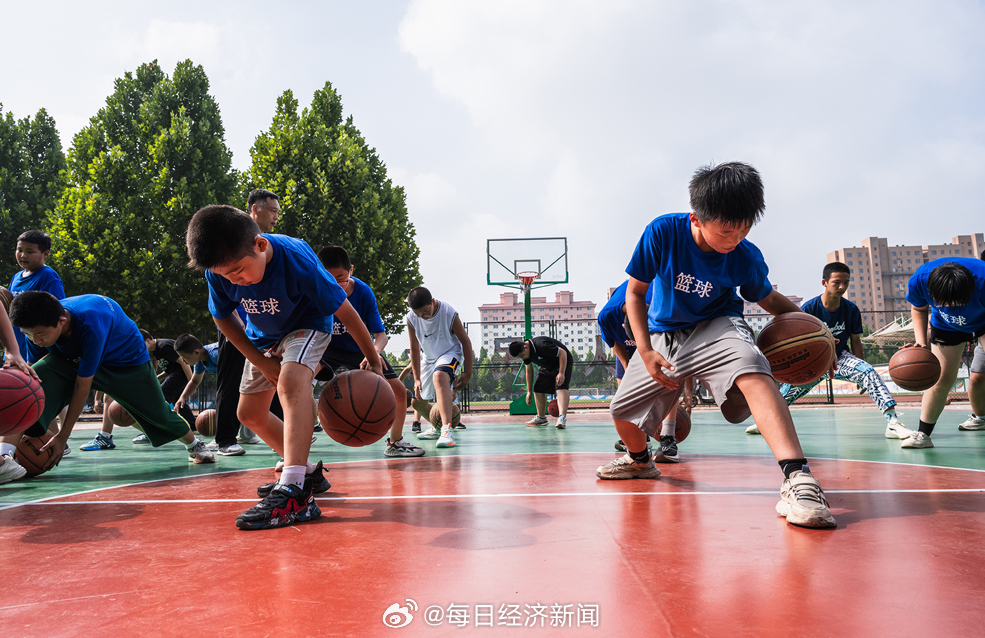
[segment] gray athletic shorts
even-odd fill
[[[282,350],[281,366],[289,362],[299,363],[310,368],[314,373],[331,339],[331,334],[310,329],[297,330],[282,338],[278,344],[278,349]],[[240,394],[252,394],[274,389],[274,387],[250,361],[246,359],[240,386]]]
[[[985,348],[980,344],[975,347],[973,359],[972,363],[970,367],[970,372],[977,373],[985,373]]]
[[[695,328],[665,333],[650,334],[651,346],[676,369],[667,375],[681,381],[676,391],[666,388],[653,380],[639,355],[632,358],[610,407],[612,419],[633,422],[650,436],[656,436],[660,431],[662,420],[678,400],[688,377],[698,378],[712,393],[721,409],[723,415],[730,423],[739,423],[750,416],[748,404],[734,382],[739,375],[750,373],[772,375],[768,361],[756,345],[752,331],[742,317],[718,317],[698,324]]]

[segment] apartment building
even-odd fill
[[[532,336],[551,336],[550,328],[553,323],[556,338],[567,346],[569,350],[583,357],[590,351],[597,354],[598,331],[595,302],[575,300],[574,293],[569,291],[555,292],[554,300],[548,302],[547,297],[531,297]],[[480,344],[473,343],[475,349],[485,348],[488,354],[507,352],[509,343],[524,337],[524,304],[522,295],[516,292],[500,293],[500,302],[495,304],[484,304],[479,307],[481,322]]]

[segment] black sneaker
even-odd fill
[[[415,433],[420,433],[421,431],[421,425],[420,421],[414,421],[412,425],[412,432]]]
[[[239,515],[236,520],[236,527],[245,530],[257,530],[281,527],[309,521],[319,517],[321,512],[314,500],[310,481],[305,479],[303,489],[291,484],[280,485],[275,488],[256,505]]]
[[[659,449],[655,451],[654,458],[654,462],[659,463],[678,463],[680,460],[675,436],[661,436],[659,440]]]
[[[462,430],[466,429],[466,425],[459,422],[459,423],[452,426],[455,429],[462,429]]]
[[[324,431],[322,425],[319,423],[315,423],[313,431],[316,432],[322,432]]]
[[[615,450],[623,452],[627,452],[626,446],[622,440],[623,439],[619,439],[615,444]],[[650,446],[651,438],[647,435],[646,439],[648,448]]]
[[[311,482],[312,494],[320,494],[326,492],[331,488],[331,483],[323,476],[323,471],[330,471],[325,469],[321,460],[312,472],[305,475],[305,479],[306,483]],[[257,495],[262,498],[266,497],[278,483],[274,482],[257,487]]]

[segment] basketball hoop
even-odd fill
[[[520,281],[522,285],[522,289],[525,293],[530,290],[531,286],[540,273],[533,271],[525,271],[516,273],[516,276]]]

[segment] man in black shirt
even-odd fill
[[[546,416],[547,394],[557,394],[559,413],[556,429],[566,428],[566,416],[569,400],[569,388],[572,372],[573,362],[570,352],[560,341],[549,337],[539,336],[529,340],[512,342],[509,347],[510,356],[521,358],[526,366],[526,401],[529,406],[532,396],[535,400],[537,416],[527,422],[527,426],[546,426],[548,422]],[[533,362],[540,367],[535,383],[533,376]]]

